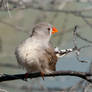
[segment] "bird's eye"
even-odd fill
[[[48,28],[48,31],[50,31],[50,28]]]

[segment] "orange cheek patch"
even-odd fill
[[[54,27],[52,27],[52,34],[54,34],[59,31]]]

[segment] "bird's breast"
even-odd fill
[[[39,54],[40,56],[43,52],[41,45],[43,45],[39,42],[35,41],[32,42],[26,41],[20,45],[17,49],[18,56],[21,58],[21,62],[30,61],[30,62],[33,61],[32,59],[37,59],[35,58],[39,57]],[[35,61],[36,60],[34,60],[34,61]]]

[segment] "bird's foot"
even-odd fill
[[[30,73],[25,73],[24,81],[25,80],[26,82],[29,74]]]
[[[44,77],[45,73],[43,72],[41,72],[42,79],[44,80]]]

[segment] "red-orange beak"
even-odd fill
[[[52,34],[54,34],[59,31],[54,27],[52,27]]]

